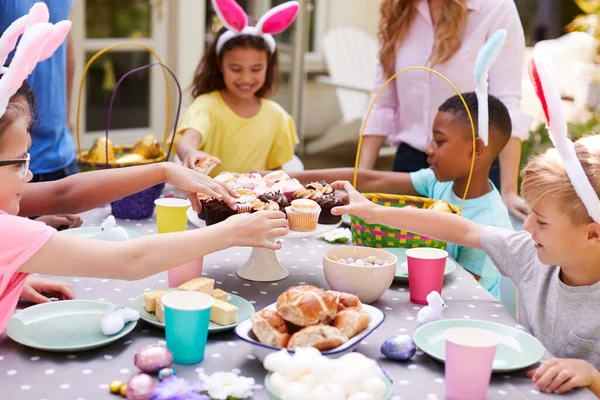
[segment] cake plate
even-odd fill
[[[289,271],[281,265],[277,258],[275,251],[270,249],[254,247],[248,259],[244,265],[238,269],[237,275],[243,279],[251,281],[264,282],[273,282],[282,280],[289,276]],[[310,232],[303,232],[291,231],[286,235],[279,238],[271,239],[275,241],[278,239],[297,239],[311,237],[319,235],[335,230],[341,225],[341,220],[340,223],[328,225],[318,224],[317,229]],[[190,207],[187,211],[187,216],[190,223],[199,228],[206,228],[206,223],[198,217],[196,212]]]

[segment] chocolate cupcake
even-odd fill
[[[286,207],[290,205],[290,203],[285,195],[279,192],[270,192],[272,193],[268,193],[258,196],[258,199],[264,202],[272,201],[278,204],[280,211],[284,211]]]
[[[208,227],[209,226],[221,222],[225,220],[229,217],[238,213],[238,210],[233,210],[224,202],[220,200],[213,199],[205,203],[203,207],[204,211],[205,220]]]
[[[204,220],[205,220],[205,203],[213,199],[210,196],[200,193],[197,194],[198,201],[199,201],[201,206],[201,210],[198,214],[199,219]]]
[[[326,195],[322,196],[316,200],[317,204],[321,207],[321,211],[318,222],[321,224],[336,224],[340,222],[342,218],[341,215],[333,215],[331,212],[332,209],[336,207],[343,206],[345,202],[341,197],[331,194],[333,195]]]

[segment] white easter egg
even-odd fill
[[[347,398],[347,400],[376,400],[373,396],[372,394],[365,392],[356,392]]]
[[[339,385],[332,383],[327,383],[316,386],[311,394],[311,400],[345,400],[346,398],[344,391]]]
[[[291,382],[288,386],[285,392],[285,396],[286,400],[305,400],[311,398],[311,390],[305,385],[299,382]]]
[[[289,381],[286,377],[281,374],[277,372],[274,372],[270,377],[270,383],[274,390],[279,393],[284,393],[286,392],[290,382]]]
[[[304,375],[297,381],[304,384],[310,388],[312,390],[318,383],[316,378],[313,374],[309,373],[309,374]]]
[[[314,360],[314,361],[311,367],[311,373],[315,378],[318,382],[324,382],[330,380],[332,375],[336,373],[338,365],[335,361],[325,357]]]
[[[374,398],[379,399],[383,397],[387,392],[387,386],[383,379],[379,377],[374,377],[364,380],[362,385],[364,392],[371,394]]]
[[[293,358],[296,359],[310,359],[310,360],[322,357],[321,352],[317,349],[313,347],[302,347],[300,348],[296,348],[295,351]]]
[[[278,352],[271,353],[266,356],[264,360],[263,365],[265,369],[271,372],[278,372],[282,373],[286,369],[286,365],[292,362],[292,357],[284,348]]]

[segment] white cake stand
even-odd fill
[[[237,275],[245,280],[263,282],[272,282],[282,280],[289,276],[289,271],[281,265],[277,258],[275,251],[268,249],[254,247],[246,263],[237,271]],[[300,232],[292,231],[279,239],[298,239],[320,235],[336,229],[341,225],[341,222],[337,224],[327,225],[319,224],[316,230],[309,232]],[[187,211],[187,216],[190,223],[199,228],[206,228],[206,223],[198,217],[196,212],[190,207]]]

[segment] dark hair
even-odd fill
[[[511,119],[508,110],[501,100],[492,95],[488,95],[489,133],[490,143],[498,154],[502,150],[511,137],[512,127]],[[466,111],[463,103],[458,95],[455,95],[446,100],[439,108],[438,111],[453,113],[456,118],[465,123],[469,123],[468,115]],[[476,134],[478,134],[478,101],[475,92],[470,92],[466,93],[461,93],[470,111],[475,127]]]
[[[17,91],[11,98],[9,101],[19,96],[23,96],[26,100],[29,105],[30,111],[30,115],[32,122],[37,120],[36,101],[35,96],[29,85],[26,80],[22,84]],[[4,74],[0,74],[0,78],[2,78]]]
[[[26,119],[29,123],[29,117],[26,113],[24,108],[21,104],[15,103],[9,103],[6,108],[4,114],[0,118],[0,139],[2,139],[7,128],[11,126],[14,122],[22,118]]]
[[[279,79],[279,70],[278,51],[277,49],[271,54],[266,42],[263,38],[251,35],[240,35],[233,38],[225,43],[221,50],[221,54],[217,56],[216,44],[220,36],[226,32],[227,28],[221,28],[213,42],[204,54],[200,62],[195,71],[192,86],[192,96],[195,98],[201,95],[226,88],[221,67],[222,58],[225,53],[235,48],[250,48],[267,52],[267,65],[266,78],[263,85],[255,95],[262,98],[267,98],[272,96],[276,93]]]

